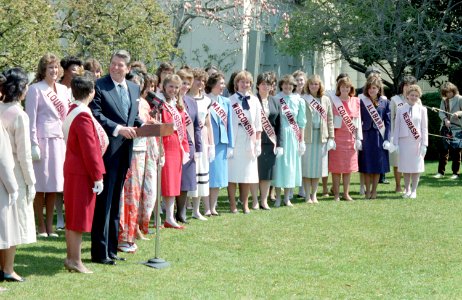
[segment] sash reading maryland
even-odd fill
[[[361,100],[365,106],[369,114],[379,131],[383,139],[384,137],[385,139],[385,125],[378,112],[370,99],[364,96],[361,96]]]
[[[283,113],[286,117],[288,121],[290,126],[293,130],[296,136],[298,141],[301,142],[301,132],[299,127],[295,120],[295,119],[289,107],[285,101],[284,98],[280,98],[281,109]]]
[[[405,112],[403,115],[404,120],[406,124],[409,129],[415,140],[417,140],[420,138],[420,134],[419,132],[413,123],[411,118],[408,112]]]
[[[356,127],[353,123],[351,118],[349,117],[347,112],[342,102],[339,97],[335,95],[331,95],[331,98],[334,105],[342,119],[345,125],[350,132],[353,136],[354,137],[356,137],[357,128]]]
[[[218,102],[219,101],[214,101],[211,105],[211,107],[215,112],[217,115],[221,120],[225,126],[226,128],[227,126],[227,114],[226,112],[221,106]]]
[[[176,107],[172,106],[166,102],[165,101],[165,106],[169,113],[172,115],[174,126],[178,134],[179,144],[183,154],[183,164],[185,164],[189,159],[189,153],[185,152],[183,147],[182,142],[185,136],[185,133],[183,129],[182,123],[182,119],[181,115],[177,109]]]
[[[327,113],[323,106],[311,95],[307,95],[305,99],[304,97],[305,102],[314,110],[319,113],[323,120],[326,121],[327,121]]]
[[[63,122],[66,117],[68,108],[67,110],[66,106],[69,104],[63,102],[52,89],[50,89],[46,91],[42,91],[42,93],[45,97],[47,99],[52,103],[57,112],[59,117]]]

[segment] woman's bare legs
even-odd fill
[[[237,184],[229,181],[227,191],[228,189],[228,196],[230,204],[230,209],[231,213],[237,213],[237,209],[235,196],[236,194]]]

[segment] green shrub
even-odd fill
[[[426,160],[438,160],[438,150],[442,142],[442,138],[437,137],[429,135],[429,144],[426,156]],[[434,134],[440,134],[440,130],[441,120],[438,115],[438,112],[433,111],[430,109],[428,109],[428,132]],[[439,92],[434,92],[430,93],[423,94],[421,100],[424,105],[431,107],[439,108],[442,99]]]

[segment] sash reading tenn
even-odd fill
[[[305,102],[314,110],[319,113],[323,120],[326,121],[327,121],[327,113],[323,106],[311,95],[307,95],[306,98],[304,97]]]

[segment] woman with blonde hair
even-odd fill
[[[328,151],[335,148],[334,136],[333,115],[330,99],[324,95],[324,87],[319,75],[313,75],[307,79],[305,87],[305,93],[302,97],[305,102],[307,122],[305,128],[304,140],[306,147],[306,151],[302,157],[302,177],[304,189],[306,193],[305,200],[308,203],[318,203],[317,198],[317,189],[320,178],[328,176]]]
[[[280,104],[281,124],[281,135],[283,154],[276,158],[274,179],[273,184],[276,188],[276,200],[275,207],[279,207],[281,203],[281,188],[284,188],[284,202],[286,206],[293,206],[290,200],[290,195],[295,187],[300,186],[302,182],[301,157],[305,151],[304,134],[304,130],[306,122],[306,117],[304,100],[297,94],[293,93],[296,83],[292,75],[285,75],[278,83],[280,93],[275,96],[276,101]]]
[[[236,185],[239,184],[239,194],[243,209],[244,214],[249,213],[248,200],[250,185],[259,181],[257,159],[261,152],[261,134],[262,130],[261,115],[261,107],[257,98],[251,94],[251,89],[253,82],[252,75],[247,71],[240,71],[234,78],[235,93],[230,98],[231,107],[233,111],[232,122],[235,146],[231,154],[230,152],[228,163],[228,193],[230,204],[230,209],[232,213],[237,213],[236,203],[235,199]]]

